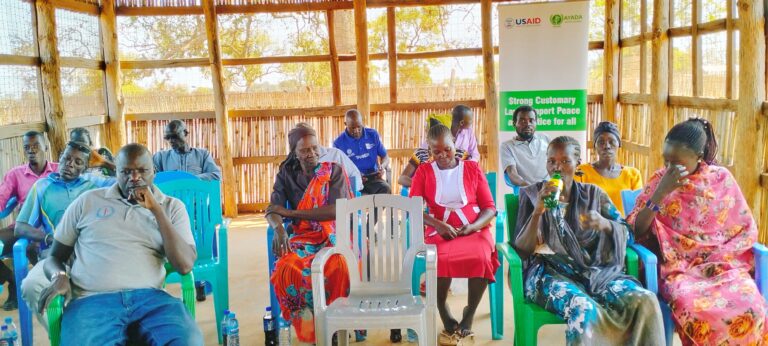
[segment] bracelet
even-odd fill
[[[655,212],[659,212],[660,211],[660,207],[658,204],[654,203],[649,199],[646,203],[645,208],[649,209]]]
[[[44,242],[46,246],[50,244],[49,243],[48,240],[51,235],[52,235],[51,233],[47,233],[44,237]]]

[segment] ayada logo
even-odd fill
[[[553,27],[558,27],[566,23],[571,23],[580,22],[583,20],[583,16],[579,14],[568,15],[558,14],[553,14],[548,18]]]
[[[558,14],[554,14],[550,16],[550,23],[554,26],[559,26],[562,24],[563,20],[563,19],[562,15]]]
[[[527,18],[505,18],[505,25],[507,29],[511,29],[512,27],[519,26],[536,26],[541,24],[541,17],[531,17]]]

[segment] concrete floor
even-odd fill
[[[248,346],[263,345],[264,339],[262,320],[264,309],[269,300],[268,277],[266,267],[266,223],[262,215],[245,215],[233,220],[229,234],[230,268],[230,307],[237,315],[240,325],[241,345]],[[491,337],[489,306],[487,293],[481,303],[473,328],[476,335],[474,345],[511,345],[514,331],[514,326],[510,292],[505,283],[504,340],[493,341]],[[196,319],[205,336],[205,345],[217,345],[215,318],[213,314],[213,300],[210,296],[206,301],[197,304]],[[542,327],[539,332],[539,345],[565,345],[563,324]],[[367,341],[355,345],[389,345],[389,330],[371,330]],[[454,295],[449,298],[449,303],[454,315],[459,314],[466,301],[466,295]],[[47,335],[42,327],[35,320],[34,335],[34,345],[48,345]],[[0,319],[11,315],[18,325],[18,312],[8,312],[0,311]],[[171,286],[167,290],[178,297],[179,288]],[[5,289],[0,297],[1,301],[5,301]],[[675,335],[675,344],[679,346],[679,341]]]

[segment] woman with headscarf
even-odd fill
[[[642,178],[639,170],[633,167],[620,165],[617,158],[618,150],[621,146],[621,137],[617,124],[605,121],[598,124],[593,133],[593,142],[598,158],[595,162],[578,165],[576,181],[583,183],[588,183],[597,185],[606,193],[623,216],[625,212],[621,195],[621,190],[637,190],[642,188]]]
[[[660,261],[660,294],[669,303],[676,329],[684,345],[768,345],[767,305],[750,273],[754,271],[753,245],[757,240],[758,230],[750,209],[738,185],[728,169],[716,165],[717,144],[711,124],[704,119],[690,119],[674,126],[668,133],[665,139],[663,155],[666,167],[656,172],[649,180],[627,220],[633,226],[637,241],[655,251]]]
[[[306,127],[296,127],[289,132],[288,137],[290,150],[287,159],[281,163],[273,188],[270,204],[266,213],[266,219],[275,232],[272,249],[278,259],[271,280],[284,318],[291,321],[299,341],[307,343],[315,343],[311,272],[311,264],[316,254],[324,247],[334,246],[336,237],[335,230],[335,200],[342,198],[351,198],[348,179],[342,167],[335,163],[319,162],[320,149],[315,131]],[[325,290],[329,304],[338,297],[347,296],[349,289],[348,269],[344,261],[338,256],[332,256],[325,268]],[[283,226],[284,218],[290,220],[291,235]]]
[[[552,140],[548,146],[546,167],[549,175],[560,173],[563,185],[558,200],[553,204],[546,201],[560,188],[552,182],[540,182],[521,189],[517,228],[511,243],[524,262],[524,292],[526,299],[563,318],[567,324],[566,341],[568,345],[662,345],[665,341],[660,308],[655,294],[641,287],[635,279],[624,273],[624,261],[629,228],[620,221],[613,205],[605,192],[595,185],[576,182],[573,177],[580,159],[580,143],[572,137],[561,136]]]

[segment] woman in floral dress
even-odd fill
[[[655,251],[660,259],[660,293],[670,306],[676,328],[684,345],[751,345],[768,343],[768,327],[765,320],[766,304],[750,274],[754,269],[752,246],[756,242],[758,231],[750,210],[736,182],[728,170],[715,164],[717,145],[711,124],[702,119],[691,119],[675,125],[666,136],[664,150],[665,168],[658,171],[652,176],[628,218],[628,222],[633,225],[637,240]]]
[[[550,176],[557,172],[562,175],[563,186],[558,203],[550,209],[545,204],[545,199],[558,189],[552,182],[540,182],[520,190],[520,202],[516,234],[513,240],[513,246],[524,261],[524,292],[527,299],[564,319],[567,323],[566,340],[568,345],[662,345],[664,341],[663,325],[659,306],[655,294],[641,287],[637,281],[624,273],[624,261],[629,232],[628,227],[618,219],[618,213],[607,194],[597,186],[574,181],[574,174],[579,163],[580,145],[574,138],[563,136],[551,140],[547,153],[547,169]]]

